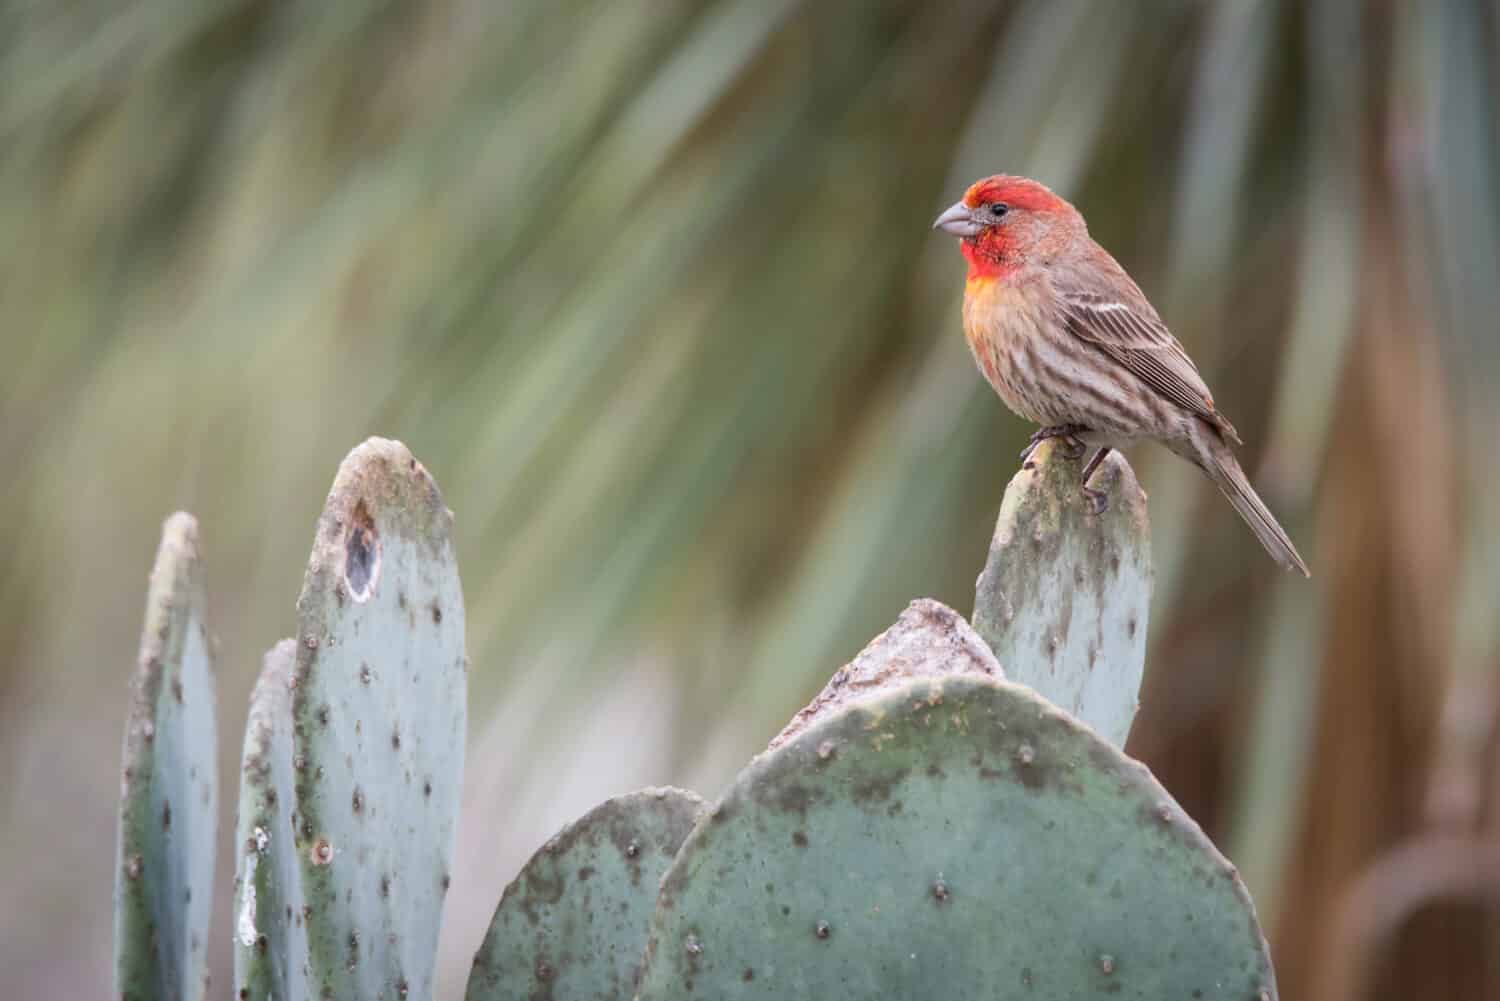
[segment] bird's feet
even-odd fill
[[[1064,438],[1067,445],[1066,457],[1072,460],[1081,458],[1086,448],[1085,443],[1077,436],[1089,429],[1074,423],[1044,427],[1033,433],[1027,445],[1019,455],[1024,464],[1037,447],[1044,441],[1054,438]]]
[[[1106,446],[1098,449],[1085,465],[1081,477],[1081,491],[1096,516],[1104,514],[1108,507],[1108,496],[1105,491],[1092,488],[1088,485],[1093,473],[1112,449]]]

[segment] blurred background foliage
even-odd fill
[[[260,652],[294,628],[293,607],[316,516],[339,459],[369,433],[404,439],[434,472],[455,514],[469,613],[473,725],[459,868],[444,929],[443,997],[455,997],[501,887],[547,834],[604,796],[646,783],[685,783],[710,796],[834,670],[917,595],[969,609],[996,508],[1026,433],[975,375],[958,330],[963,262],[929,222],[973,178],[1001,170],[1035,175],[1074,200],[1185,342],[1247,442],[1246,465],[1315,568],[1310,584],[1279,573],[1209,486],[1161,449],[1131,456],[1151,497],[1158,579],[1146,692],[1131,746],[1246,872],[1266,924],[1286,998],[1500,998],[1500,776],[1495,739],[1500,585],[1500,12],[1484,0],[1163,0],[1140,3],[798,0],[140,0],[0,1],[0,468],[0,928],[0,963],[10,997],[98,997],[106,993],[118,744],[148,569],[162,518],[180,506],[201,517],[221,656],[220,715],[227,782]],[[228,864],[219,884],[216,984],[228,984]]]

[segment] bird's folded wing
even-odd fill
[[[1147,303],[1127,302],[1078,287],[1060,284],[1058,288],[1068,328],[1074,335],[1098,348],[1162,396],[1215,425],[1237,444],[1240,439],[1230,424],[1215,408],[1209,390],[1188,355]]]

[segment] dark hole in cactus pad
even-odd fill
[[[380,546],[373,519],[364,502],[360,499],[353,513],[346,542],[346,554],[344,574],[350,595],[357,602],[366,602],[372,592],[380,569]]]

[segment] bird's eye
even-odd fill
[[[1007,214],[1009,207],[1005,203],[997,202],[989,205],[989,211],[993,218],[997,219],[1001,219]]]

